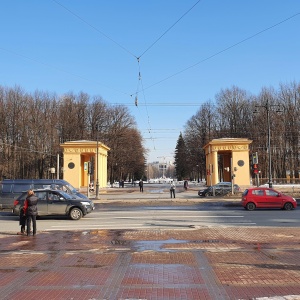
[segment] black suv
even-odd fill
[[[33,190],[35,194],[38,198],[38,202],[37,206],[38,210],[38,216],[55,215],[64,215],[68,216],[73,220],[79,220],[80,218],[93,211],[95,208],[93,201],[87,199],[83,199],[73,195],[67,193],[62,191],[46,189],[39,189],[37,190]],[[23,192],[14,202],[14,206],[12,211],[15,215],[19,215],[21,207],[22,207],[27,196],[27,192]]]
[[[210,186],[200,190],[197,194],[201,197],[211,196],[215,195],[216,196],[221,195],[225,195],[231,193],[232,189],[232,183],[230,182],[221,182],[215,185],[211,186]],[[240,192],[241,189],[240,188],[237,184],[234,184],[233,187],[234,193],[236,193]]]
[[[60,179],[5,179],[0,182],[0,208],[6,208],[13,209],[13,201],[21,195],[23,191],[42,189],[51,189],[58,190],[66,192],[72,196],[78,197],[89,200],[87,196],[80,193],[68,182],[64,180]]]

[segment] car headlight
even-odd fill
[[[85,206],[91,205],[90,202],[85,201],[81,201],[80,203]]]

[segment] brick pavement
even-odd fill
[[[298,228],[276,228],[224,227],[183,230],[101,230],[62,232],[39,232],[36,237],[17,236],[7,232],[0,233],[0,298],[4,300],[24,299],[73,299],[159,299],[188,299],[230,300],[239,299],[268,299],[300,299],[300,233]]]

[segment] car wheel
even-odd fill
[[[293,208],[293,207],[292,203],[288,202],[286,204],[285,202],[284,209],[287,210],[292,210]]]
[[[72,220],[79,220],[82,216],[83,215],[82,211],[78,208],[74,207],[76,208],[72,208],[69,215]]]
[[[256,207],[256,205],[254,203],[250,202],[248,204],[247,202],[246,209],[250,211],[251,211],[255,209]]]

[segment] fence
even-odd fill
[[[272,182],[276,189],[283,192],[296,193],[300,193],[300,178],[273,178]],[[269,181],[269,179],[267,178],[259,178],[259,185],[268,185]],[[252,182],[253,186],[257,186],[257,179],[253,177]]]

